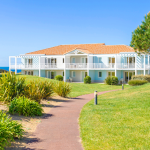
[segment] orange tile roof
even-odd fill
[[[99,54],[116,54],[122,52],[135,52],[135,51],[132,47],[125,45],[105,45],[104,43],[101,43],[97,44],[81,44],[65,45],[61,45],[45,49],[36,51],[34,52],[26,53],[29,54],[37,54],[54,55],[62,55],[72,51],[76,49],[80,49],[82,51],[86,53]]]

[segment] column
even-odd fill
[[[64,54],[64,82],[66,82],[66,58]]]
[[[117,78],[117,53],[115,56],[115,75]]]
[[[17,57],[15,55],[15,74],[17,74]]]
[[[41,77],[41,57],[39,55],[39,77]]]
[[[137,54],[135,54],[135,75],[137,75]]]
[[[144,76],[145,74],[145,53],[144,55]]]
[[[127,55],[128,61],[127,59],[128,67],[129,69],[129,55]]]
[[[87,72],[89,77],[89,70],[90,66],[88,65],[90,65],[89,60],[89,55],[86,56],[88,57],[87,64]]]

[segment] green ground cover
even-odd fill
[[[71,84],[71,88],[72,88],[71,92],[69,96],[72,97],[76,97],[81,95],[93,93],[96,89],[98,92],[110,90],[121,89],[121,85],[116,85],[118,86],[113,85],[112,87],[112,85],[108,85],[96,83],[89,84],[79,83],[69,83]],[[19,78],[21,76],[26,78],[26,83],[30,82],[28,81],[39,80],[43,80],[43,81],[45,80],[49,82],[50,81],[54,82],[58,82],[59,81],[48,79],[49,78],[44,78],[36,76],[22,75],[18,75]],[[130,86],[126,85],[125,84],[125,88],[127,88]]]
[[[137,149],[135,150],[141,149],[145,150],[150,149],[150,91],[150,83],[141,86],[131,87],[123,91],[119,91],[107,93],[102,95],[98,96],[98,105],[94,106],[94,100],[92,100],[84,106],[81,112],[79,120],[80,128],[80,133],[82,140],[83,146],[85,150],[98,150],[103,149],[108,150],[115,149],[119,150],[130,149],[130,150]]]

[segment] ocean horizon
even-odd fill
[[[0,67],[0,69],[5,69],[3,70],[9,71],[9,67]],[[22,70],[17,70],[17,73],[20,73],[21,71]],[[15,72],[14,68],[13,70],[12,68],[11,71]]]

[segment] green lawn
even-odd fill
[[[94,106],[94,100],[92,100],[84,106],[81,112],[79,120],[80,128],[81,132],[80,133],[85,150],[98,150],[102,149],[109,150],[113,149],[122,150],[126,149],[135,150],[146,150],[150,149],[150,83],[144,85],[135,87],[131,87],[123,91],[112,92],[101,95],[98,98],[98,105]]]
[[[102,84],[95,83],[91,84],[77,83],[70,83],[72,90],[72,91],[69,96],[72,97],[76,97],[81,95],[93,93],[96,89],[98,92],[103,91],[112,90],[116,89],[120,89],[122,88],[121,85],[114,86]],[[57,81],[49,79],[48,78],[44,78],[36,76],[22,75],[17,75],[18,77],[22,77],[21,76],[26,78],[26,80],[27,84],[29,81],[36,80],[45,80],[55,82]],[[130,86],[125,85],[125,88],[127,88]]]

